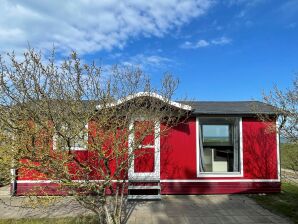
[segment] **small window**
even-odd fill
[[[61,150],[85,150],[87,149],[88,139],[88,125],[87,125],[76,135],[72,135],[66,132],[68,128],[65,126],[61,127],[63,133],[65,137],[59,136],[58,133],[55,134],[53,138],[53,146],[54,150],[60,149]]]
[[[207,118],[200,118],[199,121],[199,163],[200,173],[208,173],[212,174],[239,173],[240,171],[240,152],[239,141],[240,143],[239,134],[239,118],[227,118],[209,117]]]

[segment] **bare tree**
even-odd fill
[[[75,197],[78,202],[98,216],[99,223],[121,223],[127,187],[127,173],[133,159],[137,154],[141,144],[152,132],[155,122],[161,122],[161,127],[157,135],[164,135],[171,126],[183,121],[187,114],[184,110],[168,104],[179,82],[167,74],[163,79],[159,89],[152,87],[150,80],[140,69],[114,66],[110,71],[104,71],[94,63],[90,65],[83,64],[75,52],[60,64],[55,61],[55,52],[50,56],[48,60],[44,60],[41,54],[29,49],[24,55],[24,59],[20,61],[12,54],[8,54],[7,61],[0,57],[0,159],[0,171],[3,179],[9,182],[11,178],[7,175],[9,168],[18,169],[18,175],[26,175],[32,178],[51,180],[56,184],[56,190]],[[29,195],[48,195],[48,188],[33,188]],[[87,156],[79,156],[76,149],[87,148]],[[141,116],[145,121],[131,124]],[[129,143],[128,139],[133,133],[134,141]],[[159,93],[159,98],[149,96]],[[137,95],[139,91],[147,94]]]
[[[289,141],[294,142],[298,141],[298,103],[298,76],[297,74],[294,80],[292,87],[283,91],[276,86],[274,88],[269,94],[264,94],[263,98],[265,102],[275,106],[276,110],[276,116],[279,116],[279,125],[278,129],[280,130],[280,134],[284,137]]]
[[[291,149],[298,143],[298,75],[296,75],[294,80],[292,86],[284,91],[275,86],[273,90],[263,96],[264,102],[274,106],[275,108],[275,115],[278,119],[278,126],[277,128],[281,137],[285,138],[287,142],[291,144]],[[296,150],[292,150],[288,151],[289,155],[285,155],[289,158],[281,158],[287,163],[287,167],[297,172],[298,164],[298,149],[296,146]],[[271,118],[263,115],[259,115],[260,119],[266,120]],[[276,126],[267,128],[276,130]]]

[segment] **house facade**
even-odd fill
[[[127,178],[129,183],[128,192],[131,198],[137,198],[143,194],[148,196],[152,193],[143,193],[147,190],[154,192],[152,198],[158,198],[165,194],[224,194],[247,193],[263,193],[280,192],[280,177],[279,136],[275,128],[277,124],[277,118],[275,114],[275,108],[270,105],[257,101],[221,102],[193,101],[182,101],[180,102],[166,102],[172,106],[188,110],[190,114],[186,121],[171,128],[166,136],[157,136],[161,123],[155,123],[153,141],[140,147],[149,152],[143,156],[134,159],[132,165],[129,169]],[[23,195],[34,187],[46,187],[49,194],[56,195],[60,193],[55,190],[56,183],[50,180],[38,179],[28,173],[24,174],[20,173],[12,185],[13,190],[18,195]],[[73,151],[78,157],[87,159],[91,155],[87,149],[77,147]],[[128,101],[135,97],[144,97],[146,93],[141,93],[124,100]],[[260,120],[258,115],[265,115],[271,118],[267,121]],[[164,100],[159,95],[155,94],[148,96],[160,100]],[[133,135],[130,135],[128,141],[133,141]],[[139,183],[150,183],[141,186]]]

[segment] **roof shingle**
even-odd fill
[[[275,111],[277,111],[275,107],[271,105],[258,101],[178,101],[181,103],[186,104],[191,106],[193,110],[193,114],[199,115],[200,114],[204,115],[203,114],[207,115],[208,114],[212,115],[221,114],[229,114],[233,115],[237,114],[241,115],[268,114],[268,115],[273,114],[271,115],[278,113]]]

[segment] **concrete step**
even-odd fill
[[[161,200],[161,195],[128,195],[128,200]]]
[[[143,183],[141,182],[145,183],[154,182],[159,183],[160,181],[160,179],[156,179],[152,178],[148,179],[149,178],[137,178],[133,179],[129,179],[129,182],[134,183],[138,182],[136,183]]]
[[[143,179],[139,179],[129,180],[128,193],[128,200],[161,200],[161,196],[160,194],[161,190],[160,179],[155,179],[141,178]]]
[[[131,189],[140,190],[155,189],[160,190],[160,185],[148,186],[150,185],[145,186],[147,185],[144,186],[140,185],[132,185],[128,186],[129,191]]]

